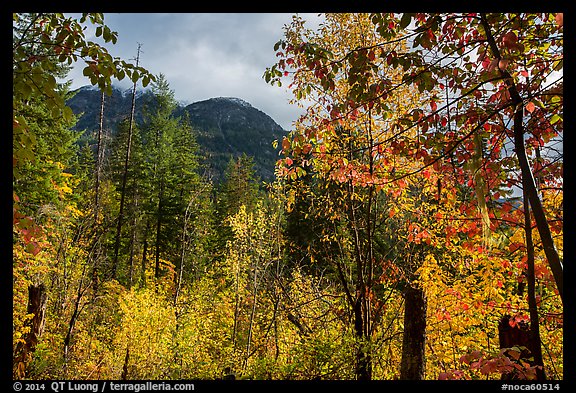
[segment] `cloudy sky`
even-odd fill
[[[135,59],[138,43],[142,44],[140,64],[154,74],[164,73],[177,99],[189,103],[220,96],[241,98],[267,114],[286,130],[303,110],[287,103],[290,96],[285,86],[280,87],[268,85],[262,77],[266,68],[274,64],[276,58],[273,46],[283,35],[283,26],[291,22],[292,14],[280,13],[105,13],[104,22],[119,35],[117,44],[105,46],[112,55],[126,60]],[[73,80],[72,89],[89,84],[89,80],[82,76],[82,67],[77,67],[68,78]],[[319,26],[318,14],[301,14],[308,22],[309,27]],[[86,29],[87,39],[102,43],[99,39],[90,36],[96,29]],[[127,88],[131,87],[131,83],[127,78],[118,85]]]

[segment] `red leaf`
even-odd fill
[[[488,70],[489,72],[494,70],[498,64],[499,63],[499,59],[493,59],[489,64],[487,68],[487,72]]]
[[[519,242],[514,242],[509,245],[509,251],[511,252],[515,252],[515,251],[524,247],[524,244]]]
[[[373,50],[372,50],[368,52],[368,57],[370,61],[374,61],[375,59],[375,54]]]
[[[32,242],[26,245],[26,251],[33,254],[35,256],[41,251],[40,247],[37,242]]]
[[[520,358],[521,352],[514,350],[508,350],[507,352],[508,356],[514,358],[512,359],[518,360]]]
[[[433,112],[437,110],[437,105],[435,101],[431,101],[430,104],[430,106]]]
[[[339,117],[340,116],[340,112],[338,108],[334,107],[330,112],[330,115],[332,119],[335,119]]]
[[[518,38],[516,34],[513,32],[511,31],[507,33],[502,37],[502,42],[505,46],[509,47],[513,47],[517,42]]]
[[[532,101],[530,102],[526,105],[526,110],[528,110],[531,114],[535,109],[535,105]]]

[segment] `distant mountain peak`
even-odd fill
[[[124,88],[124,87],[114,84],[112,86],[112,91],[120,95],[124,98],[131,97],[133,92],[133,87]],[[100,87],[96,85],[85,85],[75,90],[78,91],[93,91],[100,92]],[[140,97],[146,94],[149,89],[138,88],[136,91],[136,98]]]
[[[211,99],[211,100],[218,101],[232,102],[239,105],[250,108],[253,106],[251,104],[239,98],[233,97],[216,97]]]
[[[77,91],[100,91],[100,88],[96,85],[84,85],[77,89]]]
[[[257,175],[263,179],[271,181],[274,177],[274,166],[278,157],[278,149],[273,147],[273,140],[281,140],[286,133],[271,117],[244,100],[236,97],[216,97],[190,104],[180,102],[173,115],[179,117],[187,113],[186,117],[196,137],[202,162],[206,167],[208,175],[216,182],[220,181],[231,158],[246,154],[253,157]],[[85,86],[77,89],[77,93],[67,103],[76,115],[81,115],[74,129],[87,131],[83,136],[85,142],[93,143],[93,131],[98,129],[101,104],[99,88],[91,86]],[[113,84],[111,96],[105,98],[104,128],[115,134],[118,130],[117,125],[130,114],[132,100],[132,89]],[[137,89],[135,111],[136,123],[143,122],[143,108],[151,97],[146,97],[147,90]]]

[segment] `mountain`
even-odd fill
[[[181,109],[181,112],[186,113],[193,128],[197,130],[197,140],[208,161],[215,170],[214,176],[222,174],[232,156],[236,157],[244,153],[253,157],[257,174],[264,179],[271,180],[274,176],[274,165],[278,157],[278,151],[272,147],[272,141],[276,139],[281,140],[286,133],[271,117],[241,99],[232,97],[219,97],[193,103]]]
[[[272,142],[277,139],[281,140],[286,133],[271,117],[240,98],[230,97],[218,97],[185,105],[180,105],[173,115],[187,118],[195,134],[205,166],[213,180],[220,181],[230,159],[244,154],[253,157],[256,173],[261,179],[269,181],[274,178],[274,166],[278,156],[278,149],[273,149]],[[87,130],[81,141],[92,141],[92,131],[98,130],[101,102],[100,90],[86,85],[74,91],[74,95],[67,102],[75,114],[80,116],[76,126],[76,130]],[[119,121],[130,115],[132,90],[121,90],[114,86],[112,96],[105,96],[104,119],[104,128],[115,134]],[[142,108],[155,100],[150,91],[139,91],[136,96],[135,117],[137,123],[143,122]]]
[[[89,86],[84,86],[72,92],[74,96],[67,100],[67,104],[72,110],[75,115],[81,115],[75,127],[76,130],[80,130],[93,131],[98,130],[101,106],[101,92],[97,87]],[[117,125],[121,120],[129,116],[131,108],[132,98],[132,89],[122,90],[117,87],[113,87],[111,96],[105,96],[104,116],[103,123],[105,129],[110,130],[115,133]],[[137,123],[143,120],[141,109],[146,101],[153,100],[153,95],[147,91],[138,91],[136,97],[136,106],[139,110],[135,111],[135,116]]]

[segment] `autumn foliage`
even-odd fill
[[[263,73],[267,83],[287,86],[305,112],[285,138],[276,142],[281,148],[273,184],[258,184],[248,156],[232,159],[222,185],[203,177],[191,131],[184,119],[170,117],[176,101],[163,75],[153,77],[143,68],[111,58],[104,48],[85,40],[79,23],[93,23],[105,42],[115,42],[118,37],[103,24],[102,14],[87,14],[79,22],[60,15],[15,14],[14,78],[13,267],[13,373],[14,379],[391,379],[472,380],[496,379],[563,380],[563,14],[404,14],[326,14],[318,30],[308,29],[301,17],[295,16],[274,48],[278,60]],[[64,104],[67,89],[52,82],[65,64],[86,60],[85,75],[106,92],[113,77],[151,83],[159,105],[149,107],[142,124],[121,123],[110,146],[107,161],[94,154],[97,143],[80,148],[71,126],[75,120]],[[30,35],[43,45],[30,44]]]

